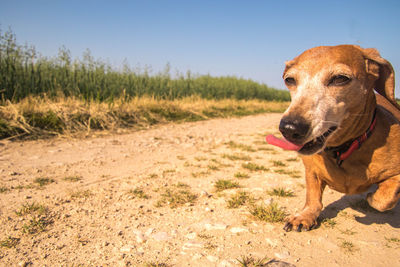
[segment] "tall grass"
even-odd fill
[[[120,68],[116,68],[105,62],[92,56],[90,50],[86,50],[81,58],[72,59],[70,51],[64,47],[60,48],[57,56],[50,58],[41,56],[33,46],[19,45],[13,32],[9,30],[3,34],[0,28],[0,94],[4,104],[6,99],[16,103],[27,96],[38,95],[53,98],[62,96],[79,98],[88,101],[113,102],[115,98],[128,100],[136,97],[149,96],[158,99],[172,100],[196,95],[205,99],[231,99],[244,100],[253,99],[281,101],[289,101],[289,95],[287,91],[273,89],[264,84],[260,84],[251,80],[232,76],[220,77],[213,77],[209,75],[194,75],[189,71],[185,74],[179,73],[171,76],[171,67],[167,64],[163,72],[151,74],[149,70],[131,69],[127,63]]]

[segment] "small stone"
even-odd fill
[[[120,250],[120,252],[125,253],[129,253],[130,252],[132,248],[129,246],[125,246],[127,247],[122,247]]]
[[[224,230],[229,226],[222,224],[212,224],[206,223],[205,226],[206,230]]]
[[[140,247],[136,250],[136,254],[140,256],[144,255],[144,249],[141,247]]]
[[[230,261],[225,260],[221,261],[218,265],[218,267],[229,267],[233,265],[229,262]]]
[[[277,253],[273,254],[276,255],[274,256],[280,259],[285,259],[289,257],[290,255],[289,251],[285,250],[285,251],[280,252],[282,253]]]
[[[248,230],[244,228],[236,227],[234,227],[230,229],[230,232],[234,233],[247,232],[248,232]]]
[[[166,232],[160,232],[153,234],[152,237],[154,240],[160,241],[163,241],[169,239],[170,239],[170,238]]]
[[[195,239],[197,235],[195,232],[193,232],[188,234],[185,236],[187,239]]]
[[[192,262],[195,262],[199,260],[200,258],[201,260],[202,255],[198,253],[195,253],[192,258]]]
[[[277,247],[278,243],[278,241],[276,240],[274,240],[267,238],[265,239],[268,244],[272,247]]]
[[[184,243],[184,244],[182,248],[184,250],[199,248],[203,248],[203,244],[198,242],[192,241],[191,241]]]
[[[146,236],[149,236],[154,232],[154,228],[149,228],[145,233]]]
[[[211,262],[216,262],[220,259],[219,258],[211,255],[206,256],[206,258]]]

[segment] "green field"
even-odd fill
[[[99,59],[94,59],[88,49],[81,58],[72,59],[70,51],[64,47],[60,48],[57,56],[49,58],[40,55],[33,46],[18,44],[15,34],[10,30],[4,33],[0,31],[0,138],[29,137],[38,137],[78,132],[85,130],[114,130],[119,127],[127,128],[171,121],[194,121],[217,117],[240,116],[265,112],[279,112],[284,110],[290,98],[288,91],[275,89],[251,80],[232,76],[218,77],[194,74],[189,71],[185,74],[179,73],[171,74],[171,68],[168,63],[163,72],[152,74],[148,68],[140,69],[133,69],[127,64],[116,67]]]

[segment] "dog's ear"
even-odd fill
[[[364,57],[366,60],[366,69],[367,73],[375,77],[376,78],[374,88],[379,94],[383,96],[387,99],[393,104],[397,107],[400,108],[396,101],[394,93],[395,89],[395,83],[394,70],[390,62],[380,56],[379,52],[375,49],[371,48],[365,49],[359,48],[363,53]]]

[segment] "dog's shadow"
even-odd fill
[[[320,222],[326,219],[331,219],[336,217],[342,215],[346,216],[346,213],[340,213],[347,208],[351,208],[364,214],[364,216],[356,216],[354,217],[357,222],[367,225],[376,224],[388,224],[394,228],[400,228],[400,202],[394,209],[384,212],[380,212],[370,207],[366,200],[366,196],[368,192],[358,195],[345,195],[340,199],[330,204],[323,209],[319,217]]]

